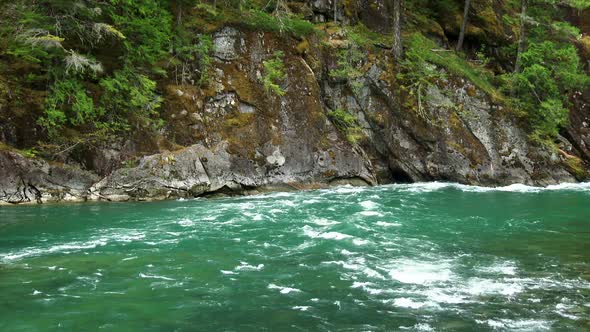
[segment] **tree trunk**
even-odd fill
[[[403,17],[402,13],[403,9],[403,0],[393,0],[393,46],[392,51],[393,49],[393,55],[394,59],[398,60],[403,57],[403,47],[401,38],[402,22]]]
[[[528,8],[528,0],[522,0],[522,5],[520,23],[520,34],[519,38],[517,54],[515,64],[514,72],[516,73],[520,72],[521,68],[520,59],[522,54],[525,50],[526,44],[526,15]]]
[[[180,27],[182,24],[182,2],[179,2],[177,8],[177,27]]]
[[[337,21],[337,5],[338,1],[337,0],[333,0],[334,2],[333,14],[334,18],[334,23],[338,22]]]
[[[461,28],[458,42],[456,48],[457,51],[460,51],[462,49],[465,35],[465,32],[467,25],[471,0],[465,0],[464,11],[463,20]]]

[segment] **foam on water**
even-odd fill
[[[377,208],[378,206],[379,205],[375,202],[370,200],[366,200],[359,203],[360,206],[367,210],[372,210]]]
[[[192,220],[188,219],[184,218],[186,219],[179,220],[178,223],[180,226],[185,227],[191,227],[195,224],[194,223]]]
[[[236,271],[260,271],[264,269],[264,264],[252,265],[246,262],[240,262],[240,265],[237,266],[233,269]]]
[[[531,320],[505,319],[490,319],[486,321],[477,320],[477,322],[481,324],[486,324],[490,327],[500,330],[521,331],[540,331],[551,330],[552,321],[529,319]]]
[[[318,238],[331,240],[335,240],[337,241],[352,238],[352,236],[345,234],[337,232],[325,232],[317,231],[310,227],[310,226],[307,225],[303,227],[303,234],[311,238]]]
[[[323,191],[324,194],[336,193],[339,194],[353,194],[360,193],[366,190],[366,188],[364,187],[356,187],[349,185],[344,185],[346,186],[342,186],[335,189],[328,189]]]
[[[430,325],[426,323],[419,323],[413,326],[401,326],[400,329],[404,330],[423,331],[434,331],[433,327]]]
[[[418,284],[423,285],[441,282],[445,282],[450,280],[453,278],[453,274],[450,269],[451,265],[447,262],[443,261],[439,262],[430,262],[432,263],[409,260],[401,260],[393,262],[394,268],[390,270],[388,274],[391,278],[403,283],[410,284]]]
[[[331,220],[324,218],[318,218],[312,220],[313,223],[319,226],[331,226],[335,225],[340,224],[340,222]]]
[[[413,309],[419,309],[433,304],[422,302],[418,302],[410,298],[398,298],[394,300],[393,301],[393,305],[397,306],[398,307],[403,307]]]
[[[311,307],[312,306],[294,306],[293,309],[295,310],[304,311],[308,311]]]
[[[467,286],[466,292],[472,295],[485,295],[498,294],[510,297],[514,296],[520,293],[524,290],[524,286],[520,283],[516,282],[509,282],[478,278],[473,278],[468,281]]]
[[[148,279],[157,279],[169,281],[174,281],[175,279],[163,276],[156,275],[152,275],[141,273],[139,273],[139,277],[141,278]]]
[[[29,257],[39,256],[51,254],[64,253],[69,253],[91,249],[104,246],[108,243],[108,238],[102,238],[83,242],[75,242],[58,245],[53,245],[47,248],[32,247],[17,251],[4,254],[0,254],[0,261],[8,262],[18,260]]]
[[[367,210],[369,211],[363,211],[359,212],[360,215],[365,216],[377,216],[382,217],[383,215],[382,213],[375,211]]]
[[[495,187],[486,187],[466,185],[456,183],[438,182],[426,182],[425,183],[403,184],[389,185],[398,190],[416,193],[421,193],[439,191],[445,189],[453,189],[468,192],[503,192],[526,193],[537,193],[545,191],[569,191],[590,192],[590,182],[582,183],[566,183],[554,185],[549,185],[545,187],[530,186],[522,184],[513,184],[505,186]]]
[[[277,289],[282,294],[298,293],[302,291],[301,290],[296,288],[281,286],[279,286],[272,283],[268,285],[268,289]]]
[[[376,226],[387,227],[399,227],[403,225],[400,223],[394,223],[382,221],[379,221],[375,223]]]
[[[517,268],[514,263],[515,262],[505,261],[507,262],[502,262],[491,266],[481,267],[480,270],[481,271],[485,273],[501,274],[506,275],[514,276],[517,272]]]

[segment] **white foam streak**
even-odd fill
[[[318,218],[311,221],[315,224],[319,226],[330,226],[338,224],[340,224],[340,222],[335,221],[324,218]]]
[[[522,284],[514,282],[514,283],[507,282],[493,281],[488,279],[476,278],[472,278],[468,283],[467,290],[468,294],[477,295],[499,294],[510,297],[522,292],[524,290],[524,286]]]
[[[318,238],[336,240],[341,240],[351,238],[353,237],[350,235],[345,234],[337,232],[323,232],[317,231],[310,227],[310,226],[307,225],[303,227],[303,234],[311,238]]]
[[[522,320],[500,319],[490,319],[486,321],[477,320],[477,322],[481,324],[486,324],[495,329],[515,331],[542,331],[551,329],[551,322],[543,320]]]
[[[376,226],[385,227],[399,227],[403,225],[399,223],[392,223],[383,221],[379,221],[375,223]]]
[[[294,306],[293,309],[296,310],[303,311],[307,311],[312,307],[308,306]]]
[[[272,283],[268,285],[268,289],[277,289],[282,294],[296,293],[301,292],[301,290],[296,288],[295,288],[280,286]]]
[[[395,264],[397,267],[388,272],[391,278],[403,283],[412,284],[419,284],[423,285],[432,283],[449,281],[453,276],[450,270],[450,266],[447,262],[437,263],[426,263],[414,261],[400,261]]]
[[[378,204],[375,202],[368,200],[367,201],[363,201],[358,204],[365,209],[368,210],[372,210],[378,207]]]
[[[264,264],[259,264],[255,266],[250,264],[246,262],[240,262],[240,265],[236,267],[235,268],[236,271],[260,271],[264,268]]]
[[[142,273],[139,273],[139,277],[141,278],[148,279],[157,279],[169,281],[173,281],[176,280],[168,277],[156,275],[150,275]]]
[[[514,184],[498,187],[486,187],[466,185],[456,183],[436,182],[423,182],[425,183],[403,184],[396,184],[389,186],[398,190],[408,192],[419,193],[432,192],[447,189],[454,189],[466,192],[504,192],[527,193],[537,193],[545,191],[586,191],[590,192],[590,182],[580,183],[565,183],[543,187],[538,187],[521,184]]]
[[[183,219],[179,221],[178,220],[178,225],[180,225],[182,227],[190,227],[194,225],[194,222],[192,220],[188,219]]]
[[[15,253],[11,253],[0,256],[0,260],[7,261],[11,261],[18,260],[24,258],[56,253],[66,253],[88,249],[93,249],[97,247],[106,245],[108,241],[107,239],[99,239],[97,240],[93,240],[82,243],[80,242],[74,242],[66,244],[59,245],[55,245],[48,248],[27,248]]]
[[[403,307],[414,309],[419,309],[428,305],[427,303],[417,302],[412,299],[408,298],[398,298],[393,301],[394,306]]]

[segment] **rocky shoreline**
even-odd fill
[[[16,149],[0,148],[0,204],[88,201],[128,201],[182,198],[221,194],[245,194],[275,189],[312,188],[345,183],[372,185],[402,182],[440,181],[483,186],[501,186],[518,183],[537,186],[582,181],[588,177],[590,134],[590,90],[575,95],[568,127],[563,130],[556,148],[533,144],[528,137],[526,124],[469,81],[452,75],[439,67],[442,78],[423,88],[418,110],[402,103],[400,87],[386,67],[378,58],[368,57],[361,76],[352,83],[335,79],[328,74],[335,65],[334,53],[346,42],[335,32],[325,42],[313,37],[305,45],[285,44],[281,36],[226,26],[213,34],[214,58],[211,87],[206,90],[190,85],[167,84],[161,89],[166,101],[162,116],[168,124],[154,137],[145,136],[139,130],[106,145],[80,149],[60,158],[62,163],[26,157]],[[286,76],[283,97],[268,93],[260,82],[262,63],[277,50],[283,51]],[[358,138],[351,139],[331,116],[336,110],[344,110],[354,118]],[[8,124],[0,124],[0,140],[11,146],[20,146],[14,134],[19,131]]]
[[[275,191],[289,191],[307,189],[318,189],[341,185],[366,186],[389,183],[377,180],[374,173],[359,156],[350,151],[340,151],[339,157],[332,159],[328,154],[314,160],[307,171],[288,165],[286,159],[277,153],[273,154],[277,159],[268,158],[266,167],[243,167],[245,160],[235,159],[224,150],[211,151],[198,144],[175,152],[168,152],[147,156],[141,159],[137,166],[120,168],[102,178],[92,172],[83,170],[76,166],[52,163],[36,158],[27,158],[15,151],[0,151],[0,205],[58,203],[66,203],[96,201],[148,201],[203,197],[212,197],[240,195],[251,195]],[[563,174],[563,178],[554,178],[526,184],[541,186],[566,182],[576,182],[574,178],[565,173],[558,173]],[[498,180],[496,184],[466,183],[490,186],[515,184],[523,182]]]

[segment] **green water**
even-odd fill
[[[481,331],[494,330],[535,331],[540,330],[581,331],[590,330],[590,185],[573,185],[540,190],[517,185],[497,190],[433,183],[362,188],[342,187],[337,189],[214,200],[203,199],[152,203],[97,203],[0,208],[0,331],[396,331]]]

